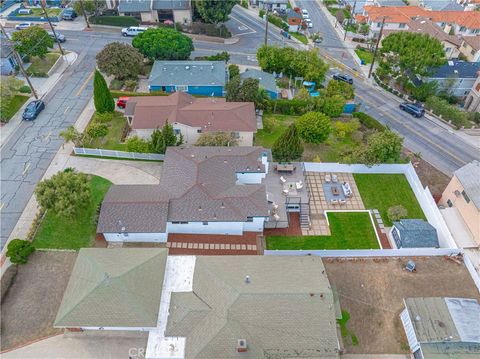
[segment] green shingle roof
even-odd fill
[[[66,290],[54,323],[54,327],[156,327],[167,256],[167,249],[137,248],[125,249],[121,248],[115,249],[85,248],[80,250]]]

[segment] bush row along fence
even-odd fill
[[[278,256],[309,256],[332,257],[354,258],[375,257],[396,257],[429,256],[442,256],[457,255],[462,253],[461,249],[445,248],[406,248],[404,249],[374,249],[370,250],[366,249],[350,250],[265,250],[263,255]]]
[[[438,235],[439,243],[442,248],[458,248],[434,200],[428,187],[423,187],[411,163],[407,164],[383,164],[370,167],[360,164],[353,164],[353,165],[334,163],[321,163],[305,162],[305,170],[313,172],[337,172],[354,173],[377,174],[404,174],[406,177],[429,223],[436,228]]]
[[[24,7],[21,7],[11,12],[7,17],[8,20],[12,21],[31,22],[29,21],[38,22],[44,22],[48,21],[46,17],[32,16],[17,16],[19,10],[23,8]],[[57,15],[53,16],[49,16],[51,21],[54,22],[58,22],[62,19],[63,11],[63,10]]]
[[[164,161],[164,155],[162,154],[150,153],[146,153],[130,152],[110,150],[100,149],[95,149],[79,147],[74,147],[74,151],[75,155],[82,155],[104,157],[111,157],[123,159],[147,160],[158,161]]]

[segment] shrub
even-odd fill
[[[301,115],[313,110],[315,108],[315,104],[314,100],[310,99],[311,100],[305,100],[293,99],[291,100],[281,99],[279,100],[271,100],[267,101],[266,106],[266,112],[277,113],[289,115]]]
[[[266,117],[264,116],[262,120],[263,124],[263,130],[269,133],[273,133],[272,132],[277,126],[277,120],[273,117]]]
[[[109,112],[113,112],[115,108],[115,103],[104,78],[98,70],[95,70],[93,91],[94,95],[94,103],[96,111],[100,113]]]
[[[361,124],[370,129],[375,129],[379,131],[383,131],[386,130],[386,127],[374,118],[371,116],[365,113],[361,112],[355,112],[351,115],[359,120]]]
[[[248,0],[241,0],[241,6],[245,8],[246,9],[248,9]]]
[[[106,123],[110,122],[113,118],[113,113],[96,113],[94,119],[94,121],[101,123]]]
[[[259,12],[259,16],[260,18],[261,16],[262,20],[265,15],[266,11],[263,9],[262,8]]]
[[[29,93],[27,94],[31,93],[31,90],[29,86],[28,85],[24,85],[20,87],[18,91],[21,93]]]
[[[137,85],[137,81],[135,80],[130,79],[125,81],[125,87],[127,91],[134,91]]]
[[[7,245],[7,251],[6,255],[12,263],[17,264],[26,264],[29,256],[36,250],[30,241],[18,239],[14,239]]]
[[[334,128],[336,136],[340,138],[345,138],[345,136],[350,135],[354,133],[359,129],[360,125],[359,121],[357,119],[353,119],[353,120],[346,122],[340,121],[336,121],[334,125]]]
[[[288,24],[283,21],[283,19],[275,15],[267,15],[268,21],[272,24],[284,30],[284,31],[288,31],[289,26],[288,25]]]
[[[133,136],[133,137],[128,138],[126,142],[127,151],[129,152],[148,153],[149,153],[151,146],[149,142],[137,136]]]
[[[401,220],[399,219],[407,218],[408,214],[408,212],[406,208],[401,205],[397,205],[389,208],[388,207],[387,214],[388,217],[391,222]]]
[[[141,23],[139,20],[133,17],[129,16],[100,16],[96,17],[92,15],[89,19],[89,21],[93,24],[102,25],[115,26],[122,27],[137,26]]]
[[[194,22],[189,26],[185,28],[186,32],[194,34],[198,34],[217,37],[225,38],[229,38],[233,35],[224,24],[212,24],[200,22]]]
[[[324,142],[328,137],[332,129],[331,125],[331,121],[329,117],[322,113],[318,112],[309,112],[300,117],[297,121],[296,124],[300,137],[307,142],[316,144]]]
[[[228,68],[229,72],[229,78],[230,80],[235,77],[239,76],[240,72],[238,65],[234,64],[230,64]]]
[[[469,117],[468,113],[460,110],[454,106],[450,105],[446,100],[439,98],[435,96],[431,96],[426,100],[425,106],[430,109],[433,113],[437,115],[441,115],[444,120],[450,121],[458,128],[465,126],[470,126]]]
[[[195,145],[198,146],[237,146],[238,142],[231,133],[221,132],[217,132],[211,133],[205,133],[201,134],[197,141]]]
[[[302,156],[304,149],[303,145],[301,141],[295,124],[291,124],[285,131],[274,143],[272,147],[272,155],[275,160],[279,161],[286,162],[299,159]]]
[[[123,91],[116,90],[112,90],[111,93],[114,98],[118,98],[124,96],[128,97],[145,96],[167,96],[171,94],[161,91],[155,91],[143,93],[139,92]]]
[[[87,134],[92,138],[97,138],[106,136],[108,133],[108,128],[106,124],[94,122],[89,125],[89,126],[87,130]]]
[[[112,90],[120,90],[122,89],[124,85],[124,81],[116,79],[113,79],[110,83],[109,89],[110,88]]]

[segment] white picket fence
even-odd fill
[[[142,153],[121,151],[98,149],[87,148],[79,147],[74,147],[74,153],[77,155],[86,155],[102,157],[112,157],[126,159],[151,160],[160,161],[164,161],[164,154],[148,153]]]

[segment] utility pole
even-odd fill
[[[381,26],[378,38],[376,44],[373,56],[371,65],[369,71],[368,78],[372,77],[371,76],[375,60],[378,50],[382,35],[386,17],[384,16],[382,20]]]
[[[349,18],[347,22],[347,27],[348,29],[348,25],[352,24],[351,23],[351,17],[352,19],[354,17],[354,13],[356,5],[356,1],[358,0],[354,0],[354,2],[351,12],[351,16],[350,20]],[[347,30],[345,29],[344,37],[343,41],[347,40],[346,39],[347,34]]]
[[[268,42],[268,22],[269,24],[268,17],[268,10],[267,8],[265,15],[265,19],[266,23],[265,28],[265,32],[264,45],[267,46]]]
[[[84,18],[88,29],[89,28],[90,30],[90,26],[85,10],[83,0],[79,0],[82,12],[84,16]]]
[[[49,24],[53,34],[56,42],[57,42],[59,49],[63,57],[65,54],[58,38],[52,23],[45,7],[43,0],[41,0],[40,3],[46,18]]]
[[[39,98],[30,80],[30,79],[23,66],[22,60],[20,56],[14,47],[13,45],[12,47],[12,51],[14,55],[16,61],[23,75],[26,79],[29,86],[36,100],[40,99]],[[0,27],[1,31],[5,37],[9,42],[11,42],[9,37],[5,30],[5,29],[1,23],[0,22]]]

